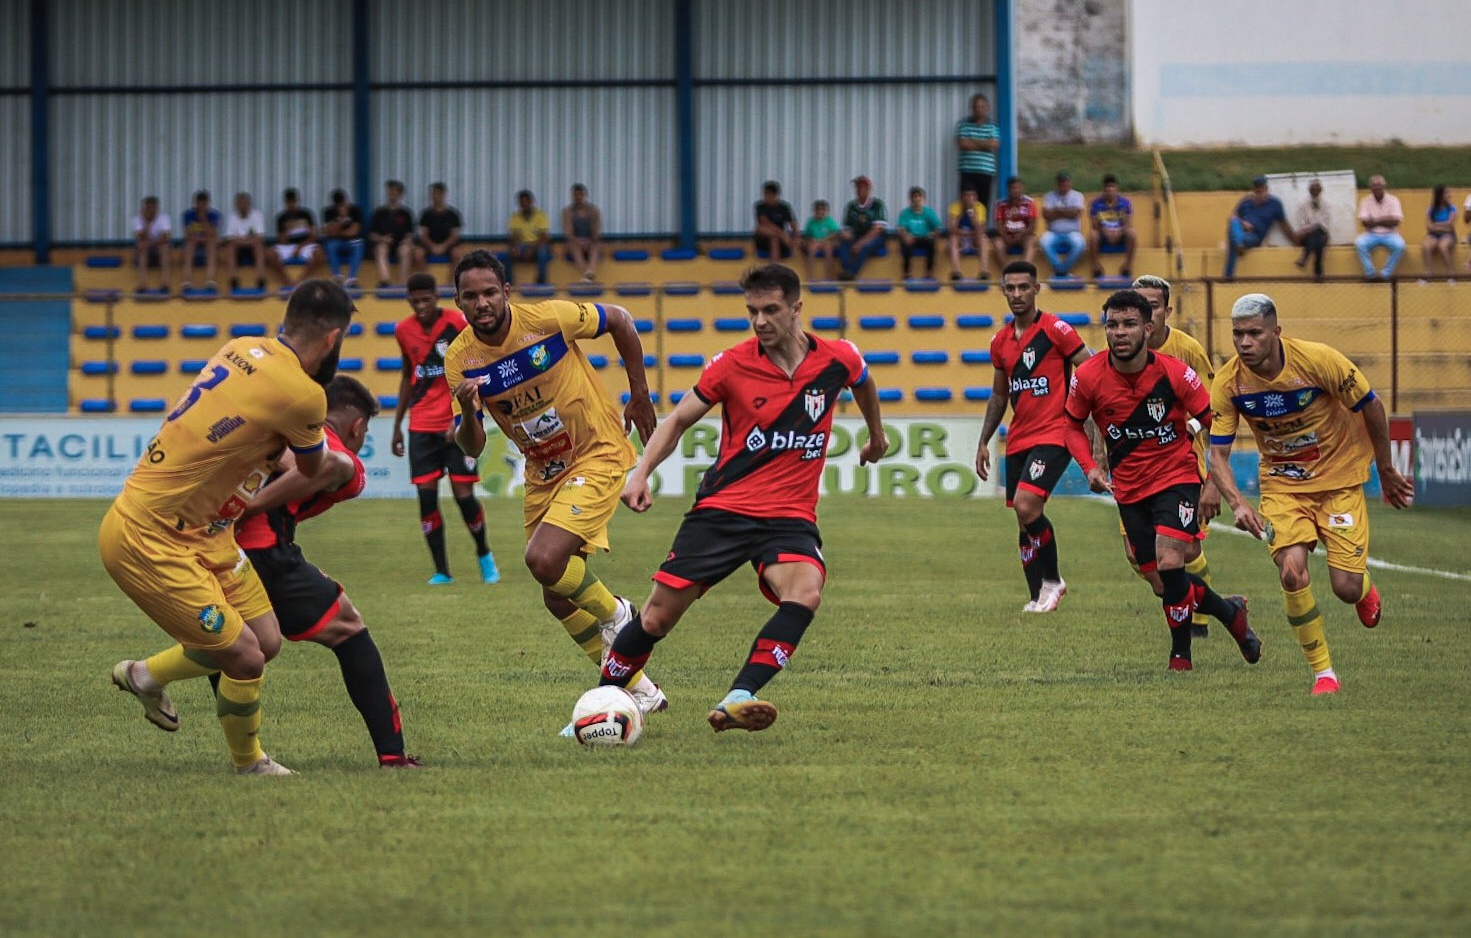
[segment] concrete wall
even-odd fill
[[[1015,8],[1016,23],[1018,130],[1024,139],[1058,142],[1114,142],[1127,140],[1130,134],[1128,60],[1126,44],[1127,3],[1122,0],[1017,0]]]

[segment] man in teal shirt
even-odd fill
[[[897,225],[903,261],[903,277],[909,280],[911,259],[918,254],[926,258],[926,278],[933,278],[935,255],[935,236],[943,227],[938,216],[933,209],[926,204],[926,194],[924,189],[916,186],[909,190],[909,204],[900,213],[897,219]]]

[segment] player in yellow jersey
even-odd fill
[[[1183,361],[1197,373],[1207,388],[1211,386],[1215,370],[1203,346],[1191,336],[1168,323],[1173,313],[1171,302],[1171,284],[1163,278],[1145,274],[1134,281],[1131,287],[1149,301],[1155,326],[1147,341],[1150,349]],[[1209,587],[1212,582],[1210,569],[1203,550],[1210,520],[1219,514],[1221,497],[1219,491],[1208,476],[1208,442],[1206,433],[1197,433],[1192,441],[1203,481],[1197,511],[1199,535],[1186,549],[1186,573],[1199,577]],[[1192,624],[1193,638],[1207,638],[1209,617],[1197,609]],[[1130,546],[1121,524],[1121,530],[1127,555]],[[1138,573],[1137,565],[1130,555],[1129,560]]]
[[[456,301],[471,327],[458,335],[445,354],[445,377],[453,391],[457,442],[466,453],[477,457],[486,445],[481,416],[487,412],[525,457],[524,527],[527,540],[524,562],[543,589],[544,604],[597,666],[620,628],[638,616],[633,603],[612,593],[588,568],[586,559],[595,549],[610,549],[606,530],[619,502],[626,472],[637,460],[627,432],[634,427],[646,443],[656,425],[643,365],[643,352],[634,323],[625,309],[612,305],[555,300],[532,304],[510,303],[503,266],[489,251],[469,252],[455,268]],[[610,333],[628,375],[630,401],[620,417],[577,342]],[[645,713],[666,708],[667,700],[658,686],[640,672],[628,687]]]
[[[1381,598],[1368,576],[1369,519],[1363,489],[1371,459],[1376,463],[1385,500],[1396,509],[1410,505],[1414,486],[1392,464],[1386,413],[1362,372],[1348,358],[1328,345],[1283,337],[1272,299],[1256,292],[1240,297],[1232,307],[1232,337],[1237,354],[1217,372],[1212,391],[1211,472],[1239,527],[1269,543],[1285,597],[1286,614],[1314,674],[1313,694],[1335,694],[1340,688],[1324,635],[1324,620],[1312,595],[1307,560],[1319,541],[1324,544],[1333,594],[1354,607],[1363,626],[1375,628],[1381,616]],[[1260,453],[1260,512],[1251,508],[1235,483],[1230,466],[1231,447],[1240,421],[1250,426]]]
[[[221,672],[216,708],[234,764],[239,774],[282,775],[291,773],[262,752],[257,736],[261,720],[259,694],[264,666],[280,649],[281,630],[259,577],[235,543],[231,528],[289,447],[300,473],[311,478],[324,466],[326,400],[321,382],[331,379],[354,306],[345,292],[331,281],[318,279],[298,284],[288,301],[280,337],[234,339],[207,362],[197,381],[170,412],[101,524],[99,546],[104,566],[121,589],[178,643],[146,660],[119,662],[112,671],[112,681],[143,703],[146,719],[165,730],[178,730],[179,718],[165,688],[172,681]]]

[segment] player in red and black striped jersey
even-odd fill
[[[1137,566],[1161,599],[1172,644],[1168,665],[1171,670],[1191,670],[1191,620],[1197,609],[1221,621],[1236,640],[1247,663],[1257,663],[1262,645],[1248,623],[1245,597],[1221,598],[1199,577],[1185,571],[1186,553],[1198,538],[1201,476],[1192,438],[1211,424],[1210,393],[1194,369],[1180,360],[1147,347],[1154,326],[1150,301],[1133,289],[1115,292],[1104,304],[1105,328],[1110,350],[1081,364],[1072,376],[1066,406],[1068,449],[1087,475],[1092,490],[1113,492]],[[1108,468],[1097,465],[1083,424],[1091,417],[1106,447]]]
[[[993,338],[990,351],[995,373],[976,458],[976,471],[983,482],[990,477],[989,445],[1010,403],[1013,413],[1006,437],[1006,504],[1014,509],[1018,522],[1021,563],[1031,597],[1023,612],[1054,612],[1067,587],[1060,574],[1054,528],[1044,513],[1046,501],[1070,462],[1065,443],[1064,401],[1070,370],[1093,355],[1074,329],[1056,316],[1037,309],[1037,270],[1029,261],[1013,261],[1002,272],[1002,289],[1013,317]]]
[[[408,449],[411,480],[417,488],[422,529],[436,570],[428,582],[436,586],[453,582],[448,566],[442,516],[439,510],[439,478],[448,475],[455,502],[474,541],[483,583],[499,583],[500,575],[486,538],[484,510],[473,494],[479,477],[476,460],[466,455],[455,442],[450,389],[446,382],[444,356],[449,345],[468,325],[460,310],[439,307],[435,279],[427,273],[416,273],[407,280],[407,299],[413,313],[398,323],[394,335],[402,353],[403,367],[395,413],[391,446],[394,456],[404,457],[405,447],[401,426],[406,412],[409,416]]]
[[[706,473],[640,615],[620,630],[603,665],[603,683],[625,686],[696,599],[747,562],[754,567],[761,592],[779,608],[760,631],[727,696],[708,715],[713,729],[765,730],[776,719],[776,707],[753,696],[788,663],[818,606],[826,575],[815,511],[836,404],[843,389],[850,388],[870,434],[860,450],[860,464],[876,461],[888,450],[876,392],[860,352],[851,342],[819,339],[801,329],[801,283],[795,271],[778,263],[749,269],[741,283],[755,336],[713,357],[695,387],[655,432],[625,486],[621,500],[638,513],[652,506],[650,474],[671,454],[686,430],[718,404],[722,406],[722,429],[717,460]]]
[[[357,610],[338,583],[307,560],[295,540],[296,525],[362,493],[366,483],[365,469],[357,454],[365,440],[370,419],[378,413],[378,404],[369,390],[354,378],[338,375],[326,386],[327,412],[324,428],[328,448],[326,465],[313,477],[304,477],[293,466],[275,474],[251,502],[236,530],[236,541],[258,573],[278,617],[283,635],[291,641],[311,641],[331,649],[337,658],[350,699],[361,714],[378,755],[380,765],[387,767],[416,767],[418,762],[405,754],[399,710],[388,684],[380,652]]]

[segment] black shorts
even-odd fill
[[[338,583],[306,560],[299,546],[294,543],[246,551],[247,556],[259,574],[279,622],[282,634],[291,641],[310,640],[338,615],[343,589]]]
[[[1161,535],[1177,539],[1187,546],[1198,540],[1199,530],[1198,508],[1201,484],[1182,483],[1157,492],[1138,502],[1117,505],[1133,557],[1141,572],[1147,573],[1157,568],[1156,536]]]
[[[780,259],[786,259],[792,257],[792,249],[783,242],[778,247]],[[768,246],[767,239],[757,236],[754,240],[755,247],[757,252],[766,251]]]
[[[795,518],[754,518],[717,509],[699,509],[687,512],[666,559],[652,579],[678,590],[699,586],[702,595],[748,561],[755,569],[762,594],[774,604],[779,601],[759,576],[768,565],[789,562],[807,562],[816,566],[825,578],[826,570],[821,551],[821,534],[813,522]]]
[[[1068,467],[1071,457],[1065,446],[1044,444],[1032,447],[1015,454],[1008,452],[1005,458],[1006,467],[1006,505],[1011,506],[1019,487],[1041,496],[1044,500],[1049,496]]]
[[[411,480],[416,486],[435,482],[442,476],[447,474],[452,482],[474,483],[480,481],[476,460],[466,455],[453,440],[447,439],[443,433],[435,432],[410,431],[408,442]]]

